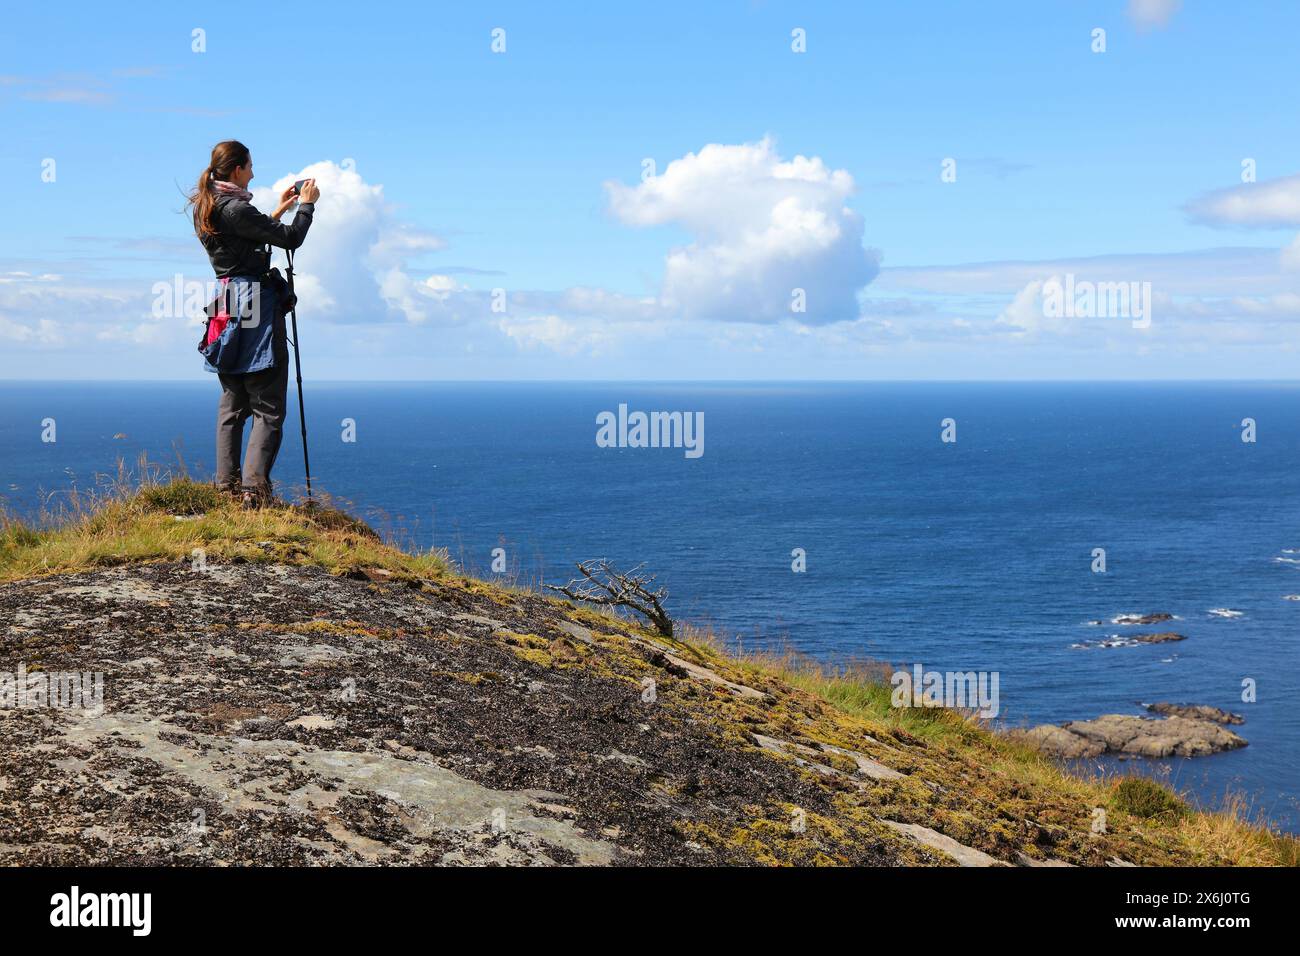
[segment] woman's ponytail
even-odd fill
[[[219,143],[213,148],[209,164],[200,175],[195,190],[189,197],[187,205],[193,207],[193,220],[196,235],[201,238],[215,233],[211,220],[216,195],[211,183],[219,179],[228,181],[235,168],[247,165],[249,161],[249,150],[240,142],[232,140]]]

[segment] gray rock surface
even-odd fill
[[[1128,626],[1137,625],[1147,625],[1164,622],[1173,619],[1173,615],[1166,612],[1157,612],[1144,614],[1128,613],[1118,615],[1112,619],[1112,623]]]
[[[835,817],[840,771],[824,783],[708,718],[742,711],[758,729],[770,697],[689,657],[690,648],[661,646],[595,617],[578,624],[558,603],[527,593],[505,595],[427,580],[419,588],[372,573],[338,577],[314,567],[243,563],[192,570],[188,562],[130,566],[0,584],[0,672],[102,672],[104,709],[0,708],[0,865],[319,864],[752,864],[745,848],[728,846],[725,836],[750,823],[754,807],[798,806],[815,819]],[[850,844],[828,836],[817,849],[859,866],[941,860],[902,837],[879,836],[865,826]],[[827,745],[816,758],[858,768],[853,778],[880,783],[903,777],[864,754]],[[719,835],[707,851],[689,837],[694,831]]]
[[[1091,758],[1107,753],[1124,754],[1153,758],[1201,756],[1246,746],[1247,741],[1214,721],[1177,715],[1153,719],[1130,715],[1110,714],[1088,721],[1067,722],[1061,725],[1042,725],[1026,730],[1011,732],[1013,736],[1048,754],[1067,759]]]
[[[104,708],[0,707],[0,865],[827,865],[1100,865],[1116,855],[1145,863],[1188,860],[1128,829],[1093,835],[1088,804],[978,761],[985,751],[934,745],[886,721],[861,720],[767,674],[683,642],[659,641],[620,622],[539,597],[453,577],[413,580],[371,569],[335,576],[313,565],[157,562],[0,583],[0,673],[101,672]]]
[[[1184,635],[1173,632],[1158,632],[1149,634],[1131,635],[1130,639],[1139,643],[1155,644],[1182,641],[1186,639]]]
[[[1178,704],[1161,702],[1144,705],[1146,710],[1164,716],[1179,716],[1202,720],[1207,720],[1226,725],[1242,725],[1245,721],[1244,716],[1207,705]]]
[[[917,841],[923,845],[949,856],[961,867],[988,867],[1009,865],[977,849],[964,845],[953,839],[932,829],[915,824],[903,823],[891,820],[883,820],[882,822]]]

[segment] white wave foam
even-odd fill
[[[1074,649],[1099,649],[1137,646],[1143,642],[1117,634],[1112,634],[1101,640],[1077,642],[1070,646]]]
[[[1110,623],[1122,626],[1148,626],[1155,623],[1162,623],[1158,621],[1143,621],[1143,618],[1150,616],[1136,613],[1121,613],[1110,619]],[[1170,615],[1168,620],[1180,620],[1181,618],[1176,615]]]
[[[1227,608],[1214,608],[1208,610],[1208,614],[1216,617],[1228,619],[1238,618],[1244,616],[1244,612],[1238,610]]]

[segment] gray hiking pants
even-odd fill
[[[280,447],[287,407],[288,362],[281,362],[277,366],[253,373],[218,375],[223,391],[218,410],[216,434],[216,479],[219,486],[233,486],[241,481],[240,456],[245,420],[251,416],[254,420],[242,471],[242,484],[245,489],[270,490],[270,474]]]

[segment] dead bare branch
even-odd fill
[[[656,576],[643,573],[644,564],[640,564],[626,572],[621,572],[605,558],[579,562],[576,566],[581,578],[574,578],[564,585],[543,585],[548,589],[556,591],[573,600],[602,606],[627,608],[645,617],[661,636],[673,637],[674,624],[662,605],[669,595],[667,589],[661,586],[652,590]]]

